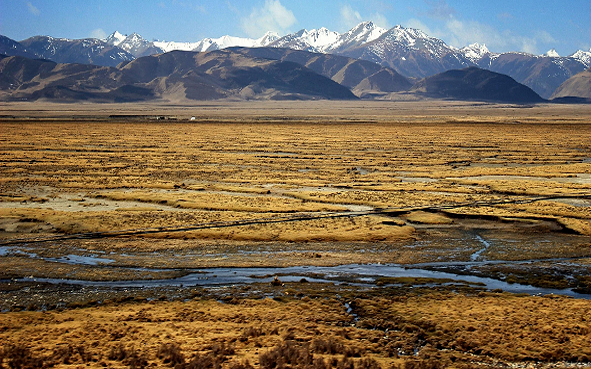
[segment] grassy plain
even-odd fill
[[[1,336],[7,362],[19,354],[21,362],[50,365],[57,368],[92,367],[146,367],[213,368],[217,366],[235,368],[255,367],[330,368],[479,368],[502,367],[585,367],[591,357],[589,338],[591,330],[588,313],[590,301],[564,298],[520,297],[507,294],[484,293],[470,296],[424,290],[419,293],[412,292],[374,295],[325,286],[311,286],[307,289],[290,285],[280,290],[284,297],[272,299],[226,299],[224,303],[197,296],[189,301],[128,302],[50,312],[21,312],[0,315]]]
[[[320,265],[367,263],[495,262],[475,264],[468,273],[537,285],[591,291],[591,108],[583,105],[518,106],[444,102],[320,102],[211,103],[197,106],[6,104],[0,118],[0,278],[36,277],[111,280],[174,278],[196,268]],[[314,366],[352,367],[490,367],[506,365],[566,366],[565,362],[590,362],[589,301],[518,296],[430,289],[363,288],[299,283],[281,287],[257,286],[278,300],[243,298],[222,305],[202,290],[188,301],[145,303],[145,296],[132,303],[112,303],[61,312],[16,312],[0,314],[0,325],[6,365],[18,355],[61,367],[92,366],[126,367],[207,365],[197,360],[218,361],[224,367],[273,367],[273,360],[288,360]],[[24,305],[17,297],[30,287],[3,281],[2,296],[17,296],[8,309]],[[83,304],[96,305],[88,291]],[[88,256],[90,261],[74,262]]]

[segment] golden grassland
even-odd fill
[[[171,107],[147,105],[100,106],[8,104],[0,125],[0,234],[3,239],[40,238],[56,235],[137,230],[162,230],[115,239],[65,242],[59,247],[49,243],[30,245],[28,251],[47,258],[90,252],[113,252],[114,265],[184,267],[323,265],[379,261],[397,263],[427,262],[437,260],[468,261],[479,245],[458,247],[457,243],[408,244],[427,235],[446,239],[446,228],[469,229],[494,228],[506,233],[566,232],[591,236],[591,198],[591,164],[591,110],[586,106],[546,106],[524,107],[488,104],[444,103],[295,102],[244,104],[215,103],[194,107]],[[490,247],[483,255],[510,260],[553,257],[590,257],[591,249],[585,243],[556,243],[544,248],[524,242],[517,248]],[[23,254],[5,256],[2,276],[72,276],[71,272],[56,273],[51,263],[39,261],[37,269]],[[381,214],[333,218],[324,215],[377,209],[389,209]],[[201,224],[255,221],[246,225],[194,229]],[[187,255],[185,259],[162,254],[168,250]],[[470,223],[468,219],[490,219],[492,223]],[[143,278],[141,273],[120,272],[131,277]],[[158,258],[136,254],[158,252]],[[541,196],[553,197],[542,201],[528,201]],[[162,122],[150,118],[156,115],[168,118]],[[171,227],[190,228],[184,231],[169,231]],[[98,280],[104,274],[95,267]]]
[[[230,299],[223,303],[197,297],[187,302],[131,302],[50,312],[23,312],[0,315],[0,335],[4,348],[5,362],[18,359],[23,362],[50,365],[58,368],[85,367],[175,367],[179,368],[216,367],[230,368],[251,367],[272,368],[281,366],[297,368],[443,368],[504,367],[518,362],[531,367],[567,367],[557,363],[588,363],[591,358],[591,325],[588,314],[591,302],[566,298],[519,297],[508,294],[484,293],[468,296],[445,292],[430,292],[419,294],[371,296],[356,292],[344,297],[323,286],[310,286],[310,290],[317,289],[311,298],[296,287],[287,286],[280,288],[285,297],[273,299]]]
[[[513,196],[588,195],[591,191],[590,135],[589,112],[576,107],[568,116],[562,107],[521,109],[505,107],[475,107],[458,105],[437,116],[435,107],[427,106],[425,115],[408,113],[408,104],[393,105],[389,111],[382,105],[365,115],[372,123],[335,124],[344,118],[337,113],[355,111],[337,103],[326,108],[338,114],[333,118],[310,114],[296,121],[295,109],[278,110],[291,118],[285,123],[276,123],[283,115],[270,116],[271,124],[239,103],[236,110],[248,109],[242,120],[258,119],[258,124],[242,123],[234,115],[235,110],[206,108],[208,116],[223,118],[219,109],[225,111],[227,123],[181,123],[174,121],[164,123],[59,121],[2,123],[0,183],[3,220],[26,220],[46,225],[40,229],[28,227],[33,232],[50,228],[58,232],[98,231],[232,220],[256,216],[308,212],[344,211],[353,207],[408,208],[480,201],[495,201]],[[526,205],[509,205],[484,208],[457,208],[457,212],[522,218],[551,217],[579,233],[589,234],[591,207],[542,202]],[[362,240],[368,222],[360,222],[358,227],[334,227],[346,240]],[[213,232],[201,232],[204,238],[244,239],[233,230],[217,230]],[[265,229],[257,240],[266,237],[276,238],[276,231]],[[299,232],[292,223],[285,223],[285,234]],[[392,226],[392,238],[409,234]],[[459,110],[464,114],[451,120],[445,115]],[[304,240],[306,235],[285,236],[285,240]],[[315,232],[310,232],[312,240],[319,239]],[[336,239],[328,232],[328,240]],[[200,237],[194,232],[189,238]]]
[[[217,102],[197,106],[26,104],[3,104],[0,125],[0,241],[14,243],[2,249],[0,278],[36,277],[85,279],[94,281],[175,278],[192,268],[330,265],[377,262],[407,264],[441,261],[469,261],[476,256],[507,263],[479,265],[472,272],[512,282],[591,291],[588,270],[591,262],[591,109],[587,106],[555,105],[523,106],[444,102],[341,102],[239,103]],[[275,299],[238,298],[232,293],[213,296],[197,293],[187,301],[94,301],[69,310],[0,313],[0,367],[128,367],[319,368],[564,367],[591,362],[590,301],[580,299],[521,296],[447,288],[411,288],[420,281],[412,280],[409,287],[362,288],[309,283],[244,287],[250,295],[275,296]],[[120,232],[128,230],[157,230],[112,238],[79,239],[86,232]],[[88,265],[64,262],[72,255],[110,259],[111,263]],[[34,299],[29,289],[10,282],[0,284],[4,290]],[[474,235],[512,242],[492,242],[484,251]],[[194,227],[202,225],[249,221],[241,226]],[[380,214],[362,213],[377,208],[386,209]],[[525,260],[529,265],[508,263]]]

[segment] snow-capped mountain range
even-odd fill
[[[278,47],[320,53],[340,53],[352,48],[363,46],[381,38],[387,43],[394,44],[405,48],[424,51],[430,54],[441,57],[450,52],[455,52],[474,63],[489,53],[493,57],[500,54],[490,52],[486,45],[475,43],[459,49],[449,45],[439,39],[430,36],[418,29],[408,28],[397,25],[389,30],[379,27],[369,20],[359,24],[343,34],[323,28],[309,30],[303,29],[295,33],[280,37],[276,32],[268,32],[262,37],[257,39],[238,37],[227,35],[217,38],[207,38],[194,42],[160,41],[147,41],[135,32],[128,36],[116,31],[103,40],[111,45],[118,46],[134,55],[134,50],[145,48],[149,45],[165,52],[177,50],[202,52],[234,47]],[[578,60],[587,66],[591,68],[591,50],[587,51],[580,50],[568,57]],[[554,48],[538,57],[562,58]],[[379,54],[379,49],[374,51]],[[531,54],[517,53],[527,55]]]
[[[278,34],[274,32],[267,32],[265,35],[258,39],[243,38],[226,35],[218,38],[206,38],[197,42],[185,42],[163,41],[155,41],[154,45],[165,52],[177,50],[202,52],[228,48],[229,47],[263,47],[267,46],[279,38]]]
[[[263,47],[286,48],[316,53],[333,54],[371,61],[390,68],[407,77],[418,79],[427,77],[452,69],[458,69],[475,66],[508,75],[533,89],[543,97],[548,98],[559,85],[572,76],[591,67],[591,51],[580,50],[567,57],[562,57],[553,49],[542,55],[534,55],[520,52],[498,53],[491,52],[485,45],[476,43],[462,48],[454,47],[437,38],[429,36],[421,30],[399,26],[388,29],[380,28],[372,22],[363,22],[343,34],[323,28],[300,31],[280,37],[277,33],[269,32],[259,39],[242,38],[228,35],[217,38],[206,38],[195,42],[149,41],[136,33],[125,35],[116,31],[103,40],[94,39],[72,40],[51,38],[47,36],[37,36],[22,41],[17,46],[7,41],[5,48],[0,42],[0,52],[9,55],[20,46],[27,54],[62,62],[78,62],[114,66],[121,62],[126,62],[135,58],[177,50],[202,52],[235,47]]]

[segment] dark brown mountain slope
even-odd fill
[[[573,98],[571,97],[587,99],[591,101],[591,68],[577,74],[566,81],[558,87],[554,93],[551,98],[553,99],[566,98]]]
[[[0,61],[2,100],[32,100],[43,98],[65,101],[90,100],[97,101],[139,101],[159,98],[174,101],[187,99],[191,100],[232,99],[356,99],[349,89],[296,63],[257,58],[228,50],[203,53],[185,52],[178,51],[145,57],[121,64],[117,67],[103,67],[79,64],[61,64],[18,57],[3,57]]]
[[[536,103],[546,101],[528,87],[517,82],[511,77],[475,67],[471,67],[459,70],[453,70],[438,74],[434,76],[426,78],[418,82],[410,91],[427,97],[460,100],[468,100],[491,101],[513,103]]]
[[[262,58],[285,61],[294,62],[309,68],[315,72],[351,89],[358,97],[363,95],[405,91],[412,87],[412,83],[394,70],[369,61],[355,59],[337,55],[314,53],[304,51],[281,48],[233,48],[232,50],[248,55]]]

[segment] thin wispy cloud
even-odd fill
[[[292,26],[298,22],[292,11],[284,7],[279,0],[266,0],[262,8],[254,8],[250,15],[241,19],[241,28],[249,37],[259,37],[268,31],[273,31],[279,33],[284,33]]]
[[[239,9],[228,0],[226,0],[226,4],[229,10],[234,13],[236,14],[240,14],[240,13]]]
[[[428,16],[432,18],[441,19],[449,19],[455,17],[458,12],[444,0],[425,0],[426,6],[426,11],[422,12],[422,15]]]
[[[415,18],[411,19],[406,23],[408,27],[417,28],[434,37],[442,39],[452,46],[460,48],[475,43],[484,44],[492,51],[509,49],[534,54],[541,53],[543,45],[548,45],[558,42],[549,32],[541,30],[536,32],[531,36],[525,36],[514,33],[508,30],[501,30],[489,24],[471,20],[462,20],[457,11],[443,0],[425,0],[426,10],[416,11],[417,15],[421,15],[437,21],[434,28],[427,27],[425,23]],[[509,13],[499,13],[496,17],[508,20],[513,16]]]
[[[27,7],[30,13],[36,16],[39,16],[40,14],[40,10],[30,2],[27,2]]]
[[[387,18],[383,14],[379,13],[373,13],[370,18],[374,23],[376,25],[380,27],[388,29],[392,27]]]
[[[535,32],[533,36],[525,36],[514,33],[508,30],[501,31],[490,25],[474,21],[463,21],[454,18],[445,23],[446,30],[442,36],[447,39],[450,44],[457,47],[465,46],[477,42],[481,44],[485,44],[492,50],[497,50],[511,49],[533,54],[538,54],[543,51],[543,47],[558,42],[549,32],[542,30]]]
[[[101,39],[105,39],[107,36],[106,32],[103,29],[99,28],[98,28],[91,31],[90,36],[92,38]]]
[[[340,11],[340,31],[346,31],[352,28],[360,23],[364,21],[372,21],[378,26],[385,28],[391,28],[390,24],[386,16],[381,13],[377,12],[373,13],[367,17],[362,16],[360,12],[359,12],[353,8],[348,4],[341,6]]]
[[[348,4],[342,6],[340,10],[340,17],[341,27],[348,30],[361,22],[362,18],[359,12],[355,10]]]
[[[514,15],[508,12],[502,12],[498,14],[497,15],[497,19],[504,21],[514,19]]]

